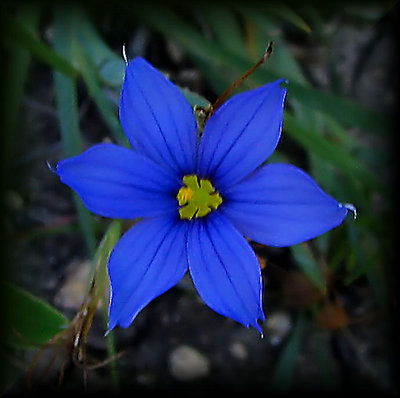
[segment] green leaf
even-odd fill
[[[295,325],[281,354],[276,365],[271,381],[271,390],[281,393],[286,392],[290,389],[294,373],[297,358],[301,348],[301,344],[306,324],[305,314],[301,311],[298,315]]]
[[[204,16],[204,23],[207,23],[211,28],[213,32],[214,38],[220,46],[237,55],[248,56],[248,54],[241,30],[241,27],[237,18],[232,9],[223,5],[205,3],[203,7],[201,7],[200,11]]]
[[[98,71],[100,79],[106,84],[119,89],[123,80],[125,68],[125,63],[122,58],[122,56],[117,56],[104,41],[88,17],[80,8],[75,11],[75,17],[77,20],[77,28],[76,35],[84,49],[84,52]]]
[[[349,222],[347,223],[348,239],[354,251],[357,258],[357,263],[352,269],[348,269],[349,272],[345,279],[345,283],[350,284],[352,283],[361,276],[365,275],[367,278],[373,290],[379,304],[388,309],[389,302],[388,300],[390,295],[386,278],[383,269],[383,260],[381,259],[382,253],[378,251],[379,247],[377,245],[383,242],[378,243],[372,234],[362,234],[363,230],[359,225]]]
[[[113,58],[108,60],[104,64],[100,66],[99,70],[99,74],[102,81],[110,86],[117,87],[119,92],[120,87],[121,87],[124,76],[126,66],[124,60],[117,58]]]
[[[318,289],[323,292],[326,290],[326,286],[325,279],[320,268],[317,263],[312,254],[309,248],[304,244],[299,244],[291,247],[292,252],[295,260],[299,267],[303,272]]]
[[[106,293],[109,282],[108,269],[107,267],[110,254],[116,244],[120,238],[122,226],[120,220],[114,220],[110,225],[105,234],[97,250],[94,258],[92,264],[94,275],[94,288],[93,299],[95,303],[99,301],[103,300],[104,313],[106,321],[108,318],[108,302]],[[109,358],[113,358],[117,354],[115,338],[113,330],[107,333],[107,350]],[[119,391],[119,377],[116,360],[111,363],[111,377],[114,391]]]
[[[344,149],[341,146],[329,141],[321,134],[316,130],[303,128],[298,122],[294,116],[286,112],[284,118],[284,129],[293,139],[309,150],[315,155],[331,164],[346,174],[351,174],[352,176],[368,186],[379,190],[384,194],[389,195],[388,187],[362,163],[359,160],[352,156]]]
[[[94,256],[92,263],[92,272],[94,276],[95,285],[94,300],[100,300],[103,296],[109,281],[108,275],[108,271],[107,267],[109,256],[112,250],[120,238],[121,234],[121,222],[117,220],[112,221],[98,247]]]
[[[221,68],[225,75],[227,71],[223,68],[230,68],[239,76],[251,67],[256,60],[250,62],[247,57],[233,53],[217,43],[201,34],[194,25],[183,20],[167,8],[160,6],[157,14],[150,8],[142,5],[134,6],[135,14],[164,35],[174,41],[184,49],[195,61],[202,60],[203,66],[207,64],[211,72],[213,67]],[[292,80],[289,86],[289,97],[298,101],[313,111],[320,111],[335,118],[347,126],[358,127],[367,132],[381,133],[391,131],[394,122],[385,116],[363,107],[349,100],[331,93],[307,87]],[[271,81],[284,77],[279,71],[271,72],[266,65],[249,78],[253,85],[259,86]],[[275,48],[276,53],[280,48]],[[225,87],[229,86],[228,82]]]
[[[199,94],[190,90],[189,88],[183,87],[178,86],[178,87],[181,91],[191,106],[194,107],[195,105],[203,107],[207,107],[211,103],[209,101]]]
[[[235,5],[249,25],[249,30],[251,33],[249,39],[254,42],[253,47],[255,47],[255,54],[253,54],[253,59],[248,59],[251,63],[265,51],[267,40],[273,40],[275,45],[275,50],[273,55],[268,61],[264,68],[279,74],[291,82],[296,82],[308,86],[307,81],[299,65],[295,59],[286,42],[280,25],[276,18],[273,18],[270,13],[260,12],[259,8],[244,3]]]
[[[320,111],[329,115],[342,123],[346,126],[358,127],[366,132],[379,133],[387,133],[391,131],[394,125],[393,121],[387,117],[372,110],[359,105],[350,100],[331,93],[320,90],[309,88],[293,82],[289,84],[289,93],[311,109]]]
[[[73,49],[73,54],[81,72],[84,80],[88,88],[90,93],[99,109],[103,118],[109,127],[115,140],[120,144],[129,147],[129,143],[124,133],[120,123],[117,117],[118,111],[112,107],[110,100],[106,96],[104,91],[101,86],[95,67],[87,56],[86,52],[79,42],[77,42]]]
[[[24,348],[31,347],[36,347],[44,344],[67,326],[69,321],[66,317],[48,303],[22,289],[5,282],[2,286],[4,297],[6,301],[5,312],[6,321],[3,323],[10,328],[6,332],[5,339],[8,344]]]
[[[265,4],[265,10],[267,14],[269,13],[280,18],[281,19],[299,28],[307,33],[311,33],[311,27],[304,20],[300,15],[296,13],[288,6],[280,2],[279,3]]]
[[[11,38],[17,42],[39,59],[48,64],[53,68],[70,77],[74,77],[77,75],[77,71],[72,64],[67,61],[61,56],[51,49],[48,45],[44,43],[38,38],[35,35],[24,23],[12,17],[4,16],[4,22],[8,31],[9,31]]]
[[[74,156],[81,152],[82,149],[78,110],[76,81],[64,75],[57,71],[54,71],[54,83],[62,140],[66,157]],[[73,18],[71,18],[71,8],[61,6],[56,8],[54,22],[54,40],[53,44],[56,51],[66,59],[72,59],[72,55],[74,40],[74,31],[75,27]],[[81,226],[86,242],[90,256],[94,255],[96,244],[96,240],[92,221],[90,213],[84,206],[78,196],[74,193],[74,199],[76,207],[80,220]]]
[[[13,46],[10,50],[6,65],[6,67],[4,83],[5,94],[4,97],[8,100],[2,105],[7,107],[3,114],[4,118],[3,137],[3,160],[2,158],[3,166],[2,171],[4,173],[1,180],[4,185],[8,176],[11,162],[14,151],[14,144],[16,140],[15,133],[19,117],[18,117],[22,98],[28,73],[28,69],[30,62],[30,53],[26,48],[18,46]],[[29,34],[34,35],[39,18],[39,7],[22,6],[19,18],[24,28]],[[4,192],[1,188],[0,192]]]

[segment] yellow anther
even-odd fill
[[[178,193],[177,198],[178,202],[180,206],[184,205],[190,201],[194,196],[194,193],[192,189],[188,187],[182,187]]]
[[[179,211],[181,219],[191,219],[194,217],[203,217],[210,213],[213,210],[217,209],[222,202],[221,196],[217,193],[209,180],[201,179],[200,184],[197,175],[188,175],[183,177],[183,183],[187,186],[183,186],[179,191],[176,197],[180,206],[182,206]]]

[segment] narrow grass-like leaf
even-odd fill
[[[7,343],[14,346],[26,348],[29,347],[36,347],[45,343],[68,325],[69,321],[66,317],[48,303],[28,292],[11,284],[6,283],[1,286],[7,305],[4,306],[5,312],[5,320],[4,324],[10,329],[6,332],[5,338]]]
[[[312,109],[326,113],[347,126],[358,127],[366,132],[381,133],[387,134],[393,129],[394,125],[393,121],[386,117],[372,110],[361,106],[355,103],[350,100],[328,92],[302,86],[293,82],[290,86],[291,94],[297,99]]]
[[[284,21],[289,23],[297,27],[307,33],[311,33],[312,30],[308,23],[297,13],[293,11],[290,7],[286,5],[281,2],[277,3],[265,4],[260,11],[261,14],[263,10],[267,14],[271,14],[278,17]]]
[[[54,79],[55,91],[59,116],[61,135],[65,153],[68,157],[73,156],[81,152],[81,140],[79,124],[76,81],[65,76],[58,71],[54,71]],[[65,59],[72,59],[72,47],[74,43],[74,21],[71,17],[71,10],[67,7],[56,7],[54,22],[54,47],[57,53],[61,54]],[[77,195],[73,194],[82,229],[86,242],[90,256],[94,254],[96,245],[96,241],[90,213],[85,207]]]
[[[51,49],[51,47],[44,43],[37,37],[34,34],[23,22],[14,18],[7,16],[3,16],[6,27],[11,37],[22,46],[32,53],[36,57],[49,65],[56,70],[65,75],[70,77],[74,77],[77,75],[77,71],[72,64],[67,61],[61,56]]]
[[[238,77],[251,67],[254,62],[250,62],[244,57],[233,53],[204,36],[192,25],[182,20],[170,10],[161,6],[156,14],[151,8],[141,5],[135,6],[135,14],[157,30],[174,41],[187,51],[195,60],[200,58],[209,65],[214,65],[220,67],[229,67],[236,71]],[[313,110],[317,110],[330,115],[348,126],[356,126],[366,131],[378,133],[391,131],[393,124],[389,118],[358,105],[349,100],[330,93],[307,87],[295,82],[290,82],[290,95]],[[251,77],[254,84],[261,85],[273,80],[284,77],[279,73],[264,68]]]
[[[3,114],[4,118],[2,143],[3,147],[2,169],[3,173],[1,180],[4,185],[8,177],[11,160],[14,152],[15,132],[17,125],[21,102],[28,73],[28,69],[31,57],[29,51],[23,47],[15,45],[10,49],[10,53],[7,60],[4,84],[6,102],[2,105],[7,107]],[[39,17],[39,7],[25,6],[22,7],[19,18],[25,29],[29,34],[34,35]],[[2,188],[0,191],[5,192]]]
[[[207,107],[211,103],[209,101],[199,94],[195,92],[194,92],[189,89],[185,87],[180,87],[178,86],[184,96],[191,106],[194,107],[195,105],[203,107]]]
[[[117,116],[118,110],[113,108],[110,101],[106,96],[104,91],[101,86],[95,67],[87,56],[83,48],[79,42],[77,42],[73,49],[74,57],[78,65],[89,91],[101,113],[101,114],[111,131],[115,140],[120,144],[129,147],[129,143],[123,131]]]
[[[326,292],[326,285],[324,276],[321,270],[308,247],[304,244],[299,244],[291,247],[292,252],[295,260],[297,264],[302,271],[318,289],[322,292]]]
[[[93,258],[92,265],[92,273],[94,276],[93,278],[95,282],[95,289],[94,298],[99,299],[103,297],[107,287],[108,283],[108,274],[107,267],[109,256],[116,243],[117,243],[121,235],[121,222],[117,220],[112,221],[99,245]]]
[[[322,331],[316,334],[314,330],[315,338],[314,346],[318,347],[313,354],[316,369],[318,370],[318,376],[319,380],[315,384],[317,390],[324,391],[327,395],[335,392],[339,393],[341,380],[339,372],[335,371],[337,368],[337,362],[332,352],[331,345],[329,342],[330,338],[330,334],[325,331]]]
[[[292,332],[289,337],[287,342],[279,358],[272,376],[270,387],[272,391],[283,393],[289,391],[292,381],[296,363],[300,349],[306,323],[305,313],[300,312],[297,318]]]
[[[112,250],[118,241],[121,235],[121,222],[118,220],[114,220],[110,225],[98,247],[92,263],[92,268],[94,275],[94,286],[93,301],[98,302],[103,301],[104,314],[107,324],[108,316],[108,298],[106,294],[109,282],[108,271],[108,262],[110,254]],[[114,334],[111,330],[107,335],[107,349],[109,358],[115,357],[117,353]],[[119,376],[116,362],[114,360],[111,364],[111,375],[113,387],[115,392],[119,390]]]
[[[203,7],[199,10],[204,17],[204,22],[211,27],[215,41],[222,47],[235,54],[247,57],[248,53],[246,47],[238,20],[232,9],[224,5],[205,3]]]
[[[84,52],[97,69],[100,78],[102,82],[119,90],[123,80],[125,68],[125,63],[122,58],[122,55],[116,55],[103,40],[97,31],[95,27],[86,14],[79,8],[75,13],[77,20],[77,37],[79,37],[80,42],[84,48]],[[122,50],[122,42],[121,47],[121,52]]]
[[[293,55],[284,39],[282,30],[278,20],[269,13],[265,12],[260,12],[260,9],[249,4],[243,3],[234,5],[248,24],[251,24],[251,30],[252,40],[254,41],[255,53],[250,61],[254,61],[258,57],[265,51],[267,40],[273,40],[275,45],[275,50],[273,55],[263,69],[278,73],[283,77],[291,82],[296,82],[308,87],[308,84],[302,70]]]
[[[388,189],[380,179],[367,169],[365,165],[360,161],[352,156],[338,145],[331,142],[326,139],[319,133],[310,129],[306,129],[299,125],[293,116],[286,112],[285,116],[284,127],[285,131],[291,136],[291,138],[310,150],[317,156],[332,164],[338,169],[360,180],[365,184],[373,188],[378,190],[387,195],[389,194]]]
[[[389,295],[382,267],[384,266],[382,259],[380,259],[377,244],[373,236],[365,235],[361,237],[361,230],[355,225],[349,222],[348,223],[347,228],[349,241],[357,257],[357,266],[348,271],[350,271],[346,278],[345,283],[350,284],[352,283],[361,276],[365,275],[369,282],[379,303],[385,308],[387,308]]]

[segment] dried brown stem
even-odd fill
[[[231,93],[234,90],[247,78],[253,73],[263,64],[270,58],[273,52],[274,44],[272,40],[268,45],[263,55],[258,62],[254,65],[243,75],[230,85],[227,90],[224,91],[221,95],[214,103],[208,115],[208,118],[225,102],[227,98]]]

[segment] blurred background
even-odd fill
[[[3,261],[1,289],[2,301],[1,394],[17,394],[29,391],[83,392],[176,389],[258,390],[273,393],[367,391],[396,394],[396,339],[393,314],[397,304],[394,237],[395,147],[395,119],[398,103],[398,49],[397,44],[398,4],[394,1],[312,3],[308,2],[192,2],[166,3],[117,1],[84,6],[80,3],[20,2],[4,1],[1,6],[2,44],[2,201]],[[282,139],[269,162],[289,162],[307,171],[324,190],[339,201],[353,203],[359,212],[355,220],[350,213],[343,225],[311,241],[288,248],[271,248],[251,243],[260,260],[264,281],[264,336],[206,308],[188,278],[147,306],[128,329],[117,329],[105,337],[108,299],[106,266],[108,254],[120,236],[133,222],[111,221],[91,214],[51,170],[60,159],[74,155],[103,140],[128,145],[118,120],[118,101],[125,65],[121,52],[124,44],[128,60],[141,55],[179,86],[192,106],[212,104],[227,87],[260,59],[269,41],[275,41],[274,55],[235,91],[247,90],[283,77],[289,80]]]

